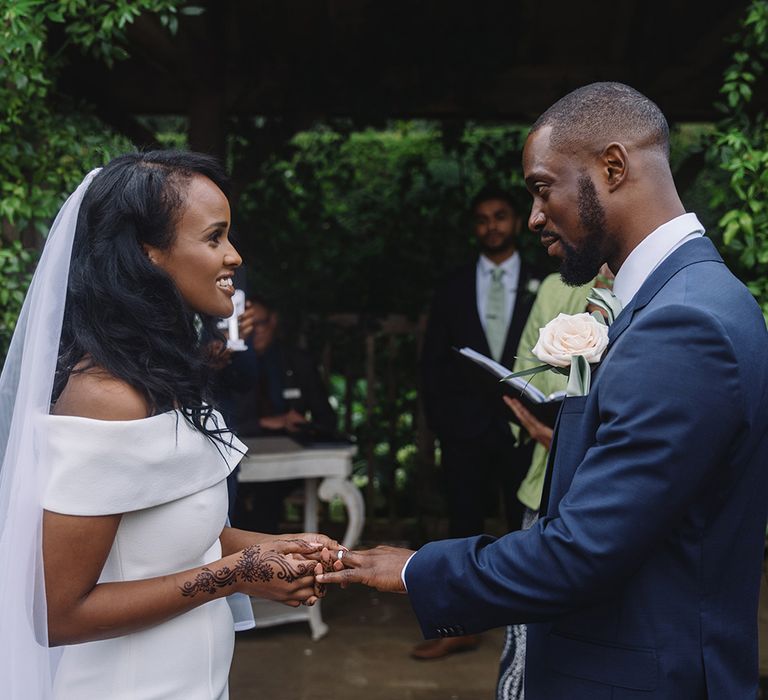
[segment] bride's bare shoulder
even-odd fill
[[[73,373],[52,409],[53,415],[74,416],[104,420],[135,420],[148,417],[151,413],[146,399],[141,392],[123,380],[117,378],[100,368],[94,367],[81,372]]]

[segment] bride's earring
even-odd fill
[[[151,264],[155,265],[157,264],[155,259],[152,254],[150,249],[149,246],[143,245],[142,243],[142,249],[145,255]]]

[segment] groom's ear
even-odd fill
[[[606,187],[610,193],[619,188],[627,178],[629,167],[627,151],[623,144],[616,142],[612,142],[605,147],[600,156],[600,166]]]

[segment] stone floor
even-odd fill
[[[231,700],[444,700],[492,700],[503,637],[501,629],[486,633],[479,649],[432,661],[416,661],[409,657],[410,648],[422,638],[406,596],[379,593],[366,588],[355,587],[345,590],[331,590],[323,603],[323,616],[330,629],[326,637],[316,642],[311,641],[307,623],[296,623],[238,634],[230,683]]]

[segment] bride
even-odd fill
[[[227,497],[226,478],[246,451],[208,402],[209,370],[200,340],[201,330],[232,313],[232,275],[242,260],[229,239],[230,217],[225,178],[216,161],[201,154],[165,151],[121,156],[89,175],[65,204],[53,226],[27,298],[0,381],[0,595],[0,675],[4,680],[4,697],[70,699],[225,698],[234,642],[233,619],[226,597],[236,591],[293,605],[314,604],[320,592],[313,577],[315,562],[302,559],[336,543],[318,534],[282,538],[226,528]]]

